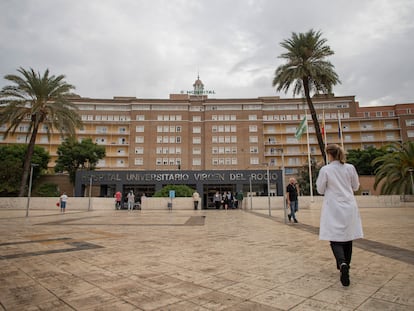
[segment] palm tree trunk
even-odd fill
[[[33,129],[28,147],[25,157],[23,169],[23,171],[21,183],[19,191],[19,197],[21,197],[25,196],[28,180],[31,167],[31,162],[34,151],[35,143],[39,125],[38,125],[37,121]]]
[[[323,160],[326,166],[326,158],[325,147],[322,135],[317,117],[316,111],[310,96],[310,92],[309,87],[308,80],[305,76],[305,78],[303,78],[303,84],[306,100],[310,111],[314,126],[315,130],[316,138],[317,136],[318,143],[322,156]]]

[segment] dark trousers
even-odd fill
[[[350,265],[352,254],[352,241],[342,242],[336,242],[332,241],[330,242],[331,248],[336,259],[337,269],[340,269],[340,265],[345,262],[349,267]]]
[[[194,210],[197,210],[198,208],[198,201],[194,201]]]

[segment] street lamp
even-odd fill
[[[29,182],[28,195],[27,200],[26,213],[26,217],[28,217],[29,213],[30,200],[31,196],[32,183],[33,175],[33,169],[35,166],[39,166],[39,164],[37,164],[31,163],[31,167],[30,174]]]
[[[269,167],[269,163],[263,163],[263,165],[266,165],[267,169],[267,188],[268,204],[269,216],[271,216],[271,208],[270,191],[270,178]]]
[[[285,192],[285,175],[284,156],[284,149],[282,148],[277,148],[277,152],[281,152],[282,170],[282,190],[283,200],[284,218],[284,222],[286,225],[287,221],[287,213],[286,209],[287,209],[286,203]]]
[[[253,206],[252,201],[252,179],[250,175],[249,178],[249,184],[250,190],[249,194],[250,198],[250,208],[251,210]]]
[[[413,168],[409,168],[408,170],[410,174],[411,180],[412,191],[412,195],[414,195],[414,183],[413,174],[414,170]]]

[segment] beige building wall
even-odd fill
[[[278,97],[263,97],[248,99],[220,99],[184,94],[173,94],[167,99],[139,99],[132,97],[117,97],[110,99],[74,98],[73,102],[78,106],[85,128],[77,133],[79,139],[89,138],[106,148],[106,157],[98,164],[98,169],[115,170],[250,170],[263,169],[267,164],[277,169],[284,167],[287,175],[294,174],[308,162],[306,133],[299,140],[295,138],[295,132],[306,111],[309,122],[309,143],[311,159],[318,162],[323,162],[307,105],[303,99],[282,99]],[[395,141],[400,142],[414,139],[414,104],[408,104],[380,107],[360,107],[353,96],[315,96],[313,100],[321,127],[325,119],[326,142],[344,144],[345,150],[356,149],[364,149],[370,146],[378,148]],[[49,140],[43,128],[36,143],[46,149],[53,157],[49,164],[51,170],[55,165],[57,147],[62,143],[62,139],[56,132]],[[15,134],[4,139],[5,126],[0,127],[0,144],[25,143],[29,123],[21,125]],[[338,136],[339,117],[342,137]]]

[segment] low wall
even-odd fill
[[[68,197],[67,210],[109,210],[114,209],[114,198],[106,198],[94,197],[90,198],[84,197]],[[168,203],[172,203],[172,209],[181,210],[193,210],[193,202],[192,198],[175,198],[171,200],[170,198],[154,198],[150,197],[143,200],[141,208],[144,210],[168,210]],[[387,207],[414,207],[414,202],[408,202],[401,201],[400,196],[356,196],[359,207],[365,208],[366,207],[382,208]],[[30,200],[30,209],[46,209],[48,210],[59,209],[56,204],[60,199],[56,197],[39,198],[41,197],[32,197]],[[0,209],[27,209],[28,197],[6,197],[0,199]],[[242,205],[244,209],[269,209],[269,204],[268,197],[245,197]],[[299,208],[319,208],[322,206],[323,196],[315,196],[312,198],[308,196],[299,197]],[[270,203],[271,209],[283,209],[283,197],[270,197]],[[199,206],[203,206],[200,202]]]

